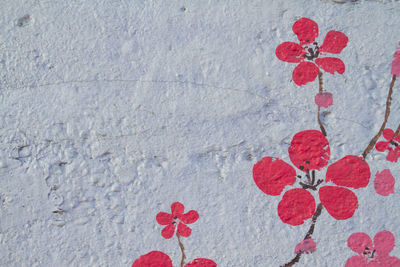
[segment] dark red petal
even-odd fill
[[[372,248],[372,241],[370,237],[366,234],[362,232],[358,232],[360,233],[355,233],[351,234],[347,241],[347,244],[350,249],[355,252],[359,254],[363,253],[366,247]]]
[[[357,256],[352,256],[352,257],[348,259],[345,265],[345,267],[367,267],[367,262],[368,264],[367,258],[359,255],[355,255]]]
[[[388,255],[393,249],[395,245],[395,238],[393,234],[389,231],[384,230],[376,234],[374,238],[374,247],[376,251],[379,256],[380,257]]]
[[[299,86],[304,85],[315,80],[318,75],[319,71],[318,67],[313,63],[309,62],[302,62],[298,65],[297,65],[292,74],[292,78],[295,83]]]
[[[330,155],[330,150],[329,143],[325,136],[321,132],[317,130],[307,130],[295,134],[291,142],[291,145],[288,150],[289,155],[290,159],[294,165],[298,168],[303,171],[307,170],[318,170],[326,166],[328,162]]]
[[[178,217],[183,223],[187,224],[191,224],[197,221],[199,217],[199,215],[197,211],[191,210],[190,211],[186,213],[179,216]]]
[[[394,134],[395,134],[393,130],[388,128],[384,129],[384,130],[382,134],[385,139],[389,141],[393,139],[394,138]]]
[[[177,233],[182,236],[185,237],[189,237],[192,231],[189,227],[182,223],[179,223],[178,226]]]
[[[356,195],[350,190],[346,188],[333,186],[325,186],[320,188],[319,195],[321,202],[327,210],[328,213],[334,218],[338,220],[345,220],[353,216],[354,212],[358,207],[358,200]]]
[[[350,187],[355,189],[368,186],[370,175],[371,175],[370,170],[368,163],[357,156],[349,155],[330,165],[327,170],[326,175],[326,182],[332,181],[335,185]]]
[[[320,48],[321,53],[322,52],[326,52],[335,54],[339,54],[346,46],[348,41],[348,37],[343,33],[338,31],[333,30],[328,32]]]
[[[196,259],[191,262],[186,264],[185,267],[217,267],[217,264],[213,261],[209,259],[201,258],[197,258],[199,259]]]
[[[284,42],[277,47],[275,52],[277,57],[279,59],[283,61],[292,63],[296,63],[300,62],[303,48],[298,44],[293,42]]]
[[[384,152],[385,150],[389,148],[389,142],[383,141],[379,142],[375,145],[376,150],[380,152]]]
[[[257,162],[253,167],[253,178],[258,188],[266,194],[274,196],[276,195],[280,195],[283,190],[284,190],[285,186],[294,184],[296,180],[296,172],[293,167],[282,160],[278,158],[270,157],[264,157],[261,161]]]
[[[161,234],[164,238],[169,239],[172,237],[175,231],[175,225],[173,224],[171,224],[167,226],[161,231]]]
[[[141,256],[133,263],[132,267],[147,267],[151,266],[164,267],[172,267],[172,261],[168,255],[162,252],[158,251],[153,251]]]
[[[314,197],[307,190],[296,188],[288,191],[284,194],[282,199],[278,205],[278,215],[283,222],[294,226],[303,224],[305,220],[309,219],[313,216],[316,206]]]
[[[182,214],[184,211],[184,205],[179,202],[174,202],[171,206],[171,211],[173,216],[177,216]]]
[[[292,30],[297,36],[300,42],[300,44],[312,43],[319,34],[318,27],[317,23],[310,19],[302,17],[293,24]]]
[[[343,74],[345,70],[345,65],[342,60],[338,59],[340,58],[328,57],[324,57],[326,58],[317,58],[315,61],[315,62],[320,68],[329,73],[333,74],[336,72],[340,74]]]
[[[170,214],[163,212],[159,212],[156,216],[156,221],[161,225],[167,225],[171,223],[173,219],[173,218],[172,214]]]

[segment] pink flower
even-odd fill
[[[301,18],[293,24],[292,30],[298,37],[299,43],[291,42],[284,42],[277,47],[275,52],[278,59],[286,62],[295,63],[299,63],[294,70],[292,74],[293,81],[299,86],[304,85],[315,80],[318,75],[320,68],[327,72],[333,74],[336,72],[343,74],[345,70],[345,65],[339,58],[331,57],[320,57],[321,55],[327,53],[338,54],[347,46],[348,38],[344,33],[337,31],[329,31],[326,36],[321,46],[319,46],[315,39],[319,35],[318,24],[309,18]]]
[[[389,169],[386,169],[380,172],[376,172],[376,176],[374,181],[374,185],[375,191],[379,194],[383,196],[387,196],[394,193],[394,190],[395,180]]]
[[[295,248],[295,252],[296,254],[301,253],[306,253],[306,254],[315,252],[316,250],[316,243],[311,237],[300,242]]]
[[[318,93],[315,97],[315,102],[319,107],[323,107],[326,108],[332,105],[333,105],[333,96],[331,93],[327,92],[321,92],[323,93]]]
[[[388,161],[393,162],[397,162],[397,161],[400,156],[400,145],[399,147],[400,139],[400,135],[394,137],[395,134],[393,130],[388,128],[383,131],[383,137],[388,141],[384,141],[378,142],[375,146],[376,150],[380,152],[385,152],[383,151],[388,150],[389,152],[386,158]]]
[[[366,234],[361,232],[359,233],[354,233],[348,238],[347,243],[348,247],[353,251],[357,253],[358,255],[350,257],[347,261],[345,267],[369,267],[373,266],[390,267],[400,267],[400,259],[396,257],[390,256],[388,255],[393,249],[395,245],[395,237],[391,232],[387,231],[381,231],[375,235],[373,242],[370,237]]]
[[[169,239],[174,235],[177,226],[177,233],[181,236],[185,237],[189,237],[192,231],[186,224],[191,224],[197,221],[199,217],[198,211],[191,210],[187,213],[183,213],[184,211],[184,205],[179,202],[174,202],[171,206],[171,214],[163,212],[159,212],[156,217],[156,221],[161,225],[168,225],[162,230],[161,234],[164,238]]]
[[[399,41],[398,51],[395,52],[393,61],[392,62],[391,73],[392,75],[396,75],[396,77],[399,77],[400,75],[400,43]]]

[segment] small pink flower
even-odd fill
[[[396,77],[400,77],[400,43],[399,41],[398,51],[395,52],[393,61],[392,62],[391,73],[392,75],[396,75]]]
[[[376,176],[374,181],[374,185],[375,191],[379,194],[383,196],[387,196],[394,193],[395,180],[389,169],[385,169],[385,170],[376,173]]]
[[[391,129],[388,128],[383,131],[383,137],[388,141],[384,141],[378,142],[375,146],[376,150],[380,152],[385,152],[383,151],[388,150],[389,152],[386,158],[388,161],[393,162],[397,162],[397,161],[400,156],[400,145],[399,147],[400,139],[400,135],[399,135],[395,137],[395,132]]]
[[[345,267],[371,267],[375,266],[388,267],[400,267],[400,259],[396,257],[390,256],[388,255],[393,249],[395,245],[395,239],[394,235],[390,232],[385,230],[376,234],[372,243],[371,238],[366,234],[361,232],[359,233],[354,233],[348,238],[347,243],[348,247],[353,251],[357,253],[358,255],[353,256],[347,260]]]
[[[304,240],[297,245],[296,244],[295,251],[296,254],[301,253],[306,253],[306,254],[315,252],[316,250],[316,242],[311,238]]]
[[[318,93],[315,97],[315,102],[319,107],[323,107],[326,108],[332,105],[333,105],[333,96],[331,93],[327,92],[321,92],[323,93]]]
[[[191,210],[187,213],[183,213],[184,211],[184,205],[179,202],[174,202],[171,206],[171,214],[163,212],[159,212],[156,217],[156,221],[161,225],[168,225],[162,230],[161,234],[164,238],[169,239],[174,235],[177,226],[177,233],[181,236],[185,237],[189,237],[192,231],[186,224],[191,224],[197,221],[199,217],[198,211]]]

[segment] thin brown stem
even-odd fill
[[[321,121],[320,115],[320,111],[321,109],[319,105],[318,107],[317,120],[320,127],[321,131],[325,137],[326,135],[327,137],[327,133]],[[323,83],[322,76],[323,74],[320,70],[318,74],[319,86],[319,93],[322,93],[323,91]]]
[[[392,97],[393,89],[395,83],[396,77],[396,75],[393,75],[392,80],[390,84],[389,90],[386,102],[386,108],[385,113],[384,120],[379,131],[371,140],[367,147],[362,154],[362,158],[365,160],[368,154],[374,147],[378,139],[379,139],[385,128],[390,114],[390,109]]]
[[[178,240],[178,243],[180,247],[182,255],[181,264],[180,266],[183,267],[185,262],[186,256],[184,250],[184,246],[180,239],[180,236],[177,231],[176,235]]]
[[[321,214],[323,207],[322,203],[319,203],[315,212],[312,218],[312,223],[310,227],[303,240],[310,239],[314,231],[317,219]],[[300,259],[303,252],[300,252],[296,254],[296,255],[292,260],[281,266],[284,267],[290,267],[299,262]]]

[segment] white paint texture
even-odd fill
[[[314,82],[300,88],[290,81],[294,64],[280,62],[275,55],[275,48],[284,41],[297,41],[290,28],[299,17],[309,17],[319,24],[321,42],[328,30],[340,30],[349,37],[349,43],[339,56],[347,64],[344,75],[324,75],[325,89],[334,94],[334,104],[322,114],[332,151],[330,163],[348,154],[359,155],[379,129],[384,114],[392,57],[400,37],[400,2],[360,1],[340,4],[324,1],[119,1],[94,0],[86,1],[12,1],[1,2],[0,16],[0,266],[129,266],[139,256],[153,250],[160,250],[168,254],[177,266],[181,255],[176,239],[166,240],[159,235],[162,228],[154,219],[159,211],[169,212],[169,205],[176,200],[199,212],[201,218],[192,226],[192,236],[183,239],[188,259],[204,257],[212,259],[220,266],[277,266],[294,257],[294,248],[307,231],[310,223],[295,227],[282,223],[277,214],[278,197],[267,196],[257,188],[252,178],[252,165],[263,156],[275,156],[289,161],[287,150],[293,134],[306,129],[318,129],[314,99],[319,84]],[[367,188],[355,190],[359,200],[359,208],[350,220],[336,221],[324,211],[318,220],[313,238],[317,243],[316,253],[302,256],[298,266],[342,266],[353,253],[346,245],[347,238],[354,232],[365,232],[371,236],[382,230],[389,230],[395,235],[397,246],[391,254],[400,257],[400,164],[387,162],[384,154],[374,150],[368,158],[373,178],[376,172],[389,167],[396,179],[395,194],[385,197],[376,194],[372,180]],[[388,127],[395,129],[400,121],[400,83],[396,83]]]

